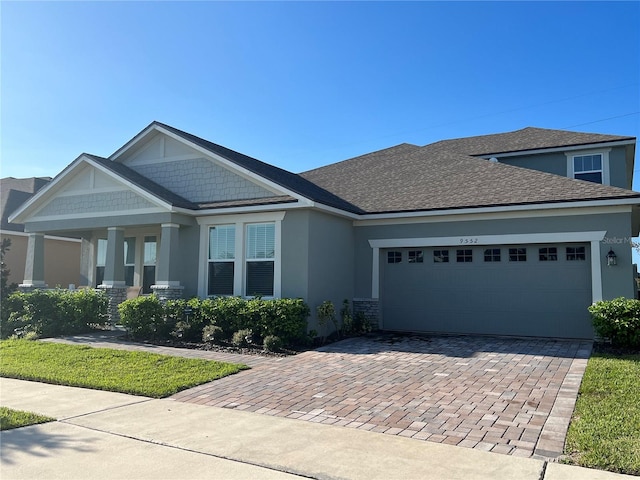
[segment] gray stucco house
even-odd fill
[[[586,307],[596,300],[635,296],[630,237],[638,235],[640,194],[631,190],[636,139],[632,137],[529,128],[507,133],[442,141],[424,146],[403,144],[296,175],[161,123],[153,122],[108,158],[82,154],[12,215],[11,221],[23,223],[29,235],[29,251],[23,288],[43,287],[46,261],[42,245],[44,234],[82,238],[81,283],[105,289],[116,305],[130,284],[166,298],[217,295],[301,297],[314,309],[323,300],[353,299],[355,308],[365,310],[386,330],[586,338],[594,337]]]

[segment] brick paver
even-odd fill
[[[344,340],[316,350],[281,358],[179,349],[127,342],[110,333],[55,339],[51,341],[136,350],[248,364],[252,369],[181,392],[171,397],[175,400],[365,430],[519,456],[557,457],[562,453],[565,437],[581,381],[591,350],[592,342],[546,339],[517,339],[465,336],[430,336],[382,334]]]
[[[553,458],[561,454],[578,387],[591,350],[591,342],[544,339],[514,339],[462,336],[405,336],[382,335],[349,339],[294,356],[262,363],[250,370],[181,392],[173,396],[175,400],[219,407],[240,409],[263,414],[355,428],[519,456],[540,455]]]

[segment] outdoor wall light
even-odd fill
[[[617,265],[617,257],[615,253],[611,248],[610,250],[606,256],[607,262],[607,266],[613,266]]]

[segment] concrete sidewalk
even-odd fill
[[[220,408],[165,400],[1,378],[0,383],[0,405],[56,417],[57,422],[2,432],[0,476],[4,479],[126,479],[187,479],[208,478],[235,479],[257,478],[264,479],[310,478],[325,479],[481,479],[560,480],[569,479],[602,480],[626,477],[621,475],[546,462],[540,459],[516,457],[352,429]]]

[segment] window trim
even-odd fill
[[[198,285],[198,296],[202,298],[208,298],[208,266],[209,228],[215,226],[236,224],[235,246],[234,279],[233,296],[248,297],[245,291],[246,287],[247,261],[245,249],[247,225],[259,223],[275,223],[274,239],[275,243],[274,262],[274,283],[273,296],[262,298],[281,298],[282,292],[282,221],[287,213],[283,211],[259,213],[208,216],[198,218],[197,221],[200,226],[200,243]]]
[[[608,149],[594,150],[565,152],[565,156],[567,157],[567,177],[575,179],[576,172],[574,170],[574,159],[577,157],[593,155],[601,155],[602,159],[602,185],[610,185],[609,156],[610,148]],[[583,173],[590,173],[597,172],[600,170],[593,170],[595,171],[583,172],[578,172],[578,174]]]

